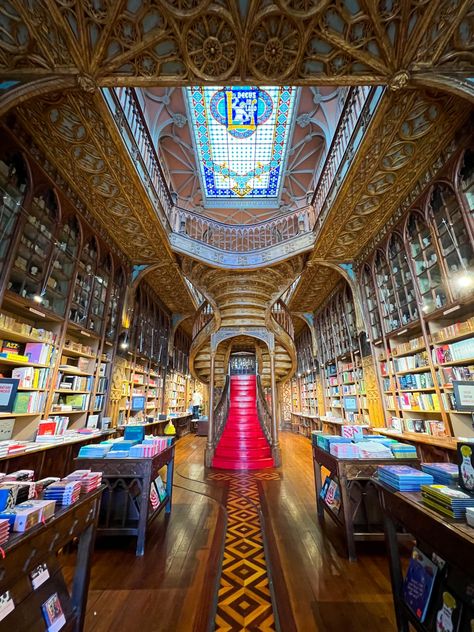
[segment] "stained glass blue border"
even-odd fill
[[[189,120],[197,157],[199,176],[205,203],[208,207],[225,206],[243,206],[274,207],[278,206],[283,182],[288,150],[293,130],[298,91],[297,87],[217,87],[208,86],[184,88]]]

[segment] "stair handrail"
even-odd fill
[[[279,298],[273,305],[271,309],[271,314],[275,321],[284,329],[291,339],[294,339],[294,327],[291,315],[286,304]]]
[[[230,378],[227,374],[224,387],[219,401],[214,410],[214,433],[213,442],[214,448],[218,443],[223,433],[229,412],[230,402]]]
[[[193,326],[192,337],[193,341],[197,336],[204,328],[214,317],[214,311],[212,306],[206,299],[200,307],[195,318]]]
[[[257,410],[259,422],[261,427],[268,442],[272,447],[272,414],[267,402],[261,380],[260,375],[257,375],[257,388],[256,392],[257,396]]]

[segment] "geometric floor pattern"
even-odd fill
[[[215,628],[216,632],[233,632],[250,631],[275,632],[274,619],[268,580],[259,515],[260,502],[257,486],[257,480],[277,480],[281,477],[278,472],[218,472],[208,475],[214,480],[224,480],[229,482],[229,490],[227,498],[228,521],[224,555],[219,589]]]

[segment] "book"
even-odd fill
[[[155,480],[155,483],[158,494],[161,503],[165,499],[167,494],[165,486],[162,479],[160,475],[158,475]]]
[[[403,597],[405,602],[410,609],[420,622],[424,622],[429,607],[438,568],[416,545],[413,549],[403,586]]]
[[[447,586],[442,585],[436,600],[434,619],[432,629],[436,632],[457,632],[462,608],[462,603]]]
[[[337,515],[339,512],[341,505],[341,500],[340,489],[339,485],[336,480],[330,479],[323,499],[327,506]]]
[[[5,340],[3,340],[1,345],[0,350],[1,353],[17,355],[15,354],[21,354],[21,344],[15,341]]]
[[[47,601],[42,604],[42,608],[44,620],[45,620],[48,632],[58,632],[66,623],[66,619],[57,593],[55,593],[49,597]]]

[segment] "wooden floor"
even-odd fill
[[[86,632],[204,632],[213,608],[225,527],[224,510],[228,483],[208,479],[203,464],[205,438],[189,435],[179,441],[176,448],[175,484],[172,513],[168,519],[162,513],[149,529],[144,558],[135,558],[135,540],[121,540],[99,544],[94,556],[85,628]],[[284,632],[296,629],[301,632],[394,632],[395,628],[387,564],[382,545],[366,545],[358,548],[358,563],[349,563],[337,528],[327,521],[327,528],[321,530],[316,517],[310,441],[303,437],[283,432],[282,437],[283,464],[280,479],[263,482],[261,490],[269,523],[275,536],[274,548],[278,553],[274,571],[277,594],[286,594],[292,614],[287,616],[283,607],[280,616],[280,629]]]

